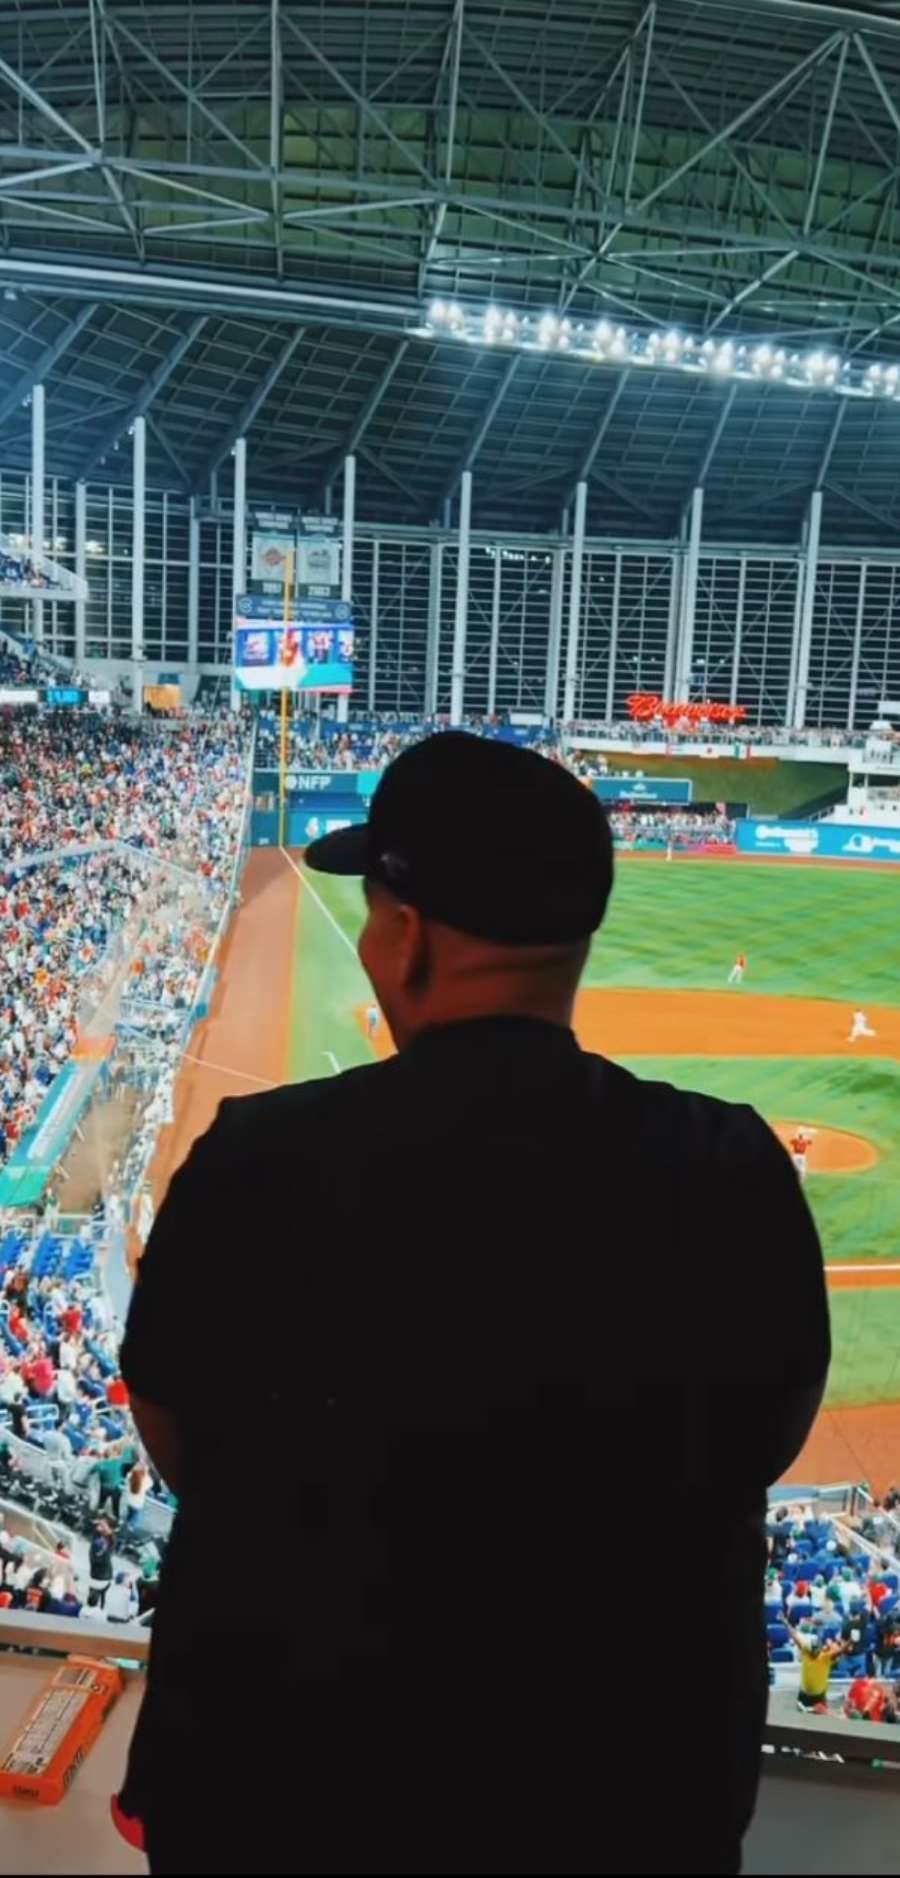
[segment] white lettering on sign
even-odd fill
[[[287,787],[292,790],[313,791],[321,791],[326,790],[330,787],[332,779],[330,774],[314,773],[289,773],[286,778]]]

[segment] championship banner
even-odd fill
[[[340,525],[337,517],[303,514],[300,519],[297,547],[296,582],[299,591],[313,597],[326,598],[339,595],[341,584],[341,552]]]
[[[251,577],[253,581],[266,584],[276,584],[283,588],[289,579],[293,579],[292,562],[295,555],[296,539],[293,533],[257,530],[252,534],[251,551]]]

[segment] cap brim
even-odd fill
[[[337,875],[362,877],[366,874],[369,854],[368,831],[366,824],[339,829],[313,842],[306,848],[304,858],[306,863],[312,870]]]

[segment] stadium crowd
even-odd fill
[[[849,1683],[843,1711],[853,1719],[900,1721],[900,1686],[885,1689],[882,1682],[900,1676],[900,1567],[895,1556],[856,1549],[865,1532],[865,1521],[836,1522],[807,1505],[770,1507],[767,1525],[767,1562],[764,1597],[770,1665],[800,1666],[798,1705],[807,1712],[826,1713],[828,1691],[832,1677]],[[876,1514],[871,1535],[884,1526]]]
[[[75,1046],[81,979],[96,983],[116,937],[134,916],[136,948],[128,987],[142,1002],[182,1013],[190,1007],[215,918],[224,900],[235,859],[244,792],[243,731],[232,718],[159,730],[126,720],[15,709],[0,714],[0,954],[4,967],[0,997],[0,1166],[31,1123],[49,1086]],[[173,861],[186,873],[183,888],[151,889],[149,861],[157,857]],[[197,883],[204,883],[213,916],[199,924],[195,916]],[[127,860],[104,844],[116,841],[134,850]]]
[[[138,1443],[117,1358],[118,1335],[103,1293],[94,1280],[94,1249],[87,1236],[73,1241],[51,1232],[10,1229],[0,1239],[0,1496],[68,1529],[75,1539],[50,1560],[4,1526],[0,1533],[0,1606],[67,1615],[100,1608],[111,1621],[124,1621],[151,1607],[161,1551],[144,1530],[148,1499],[165,1494]],[[26,1462],[29,1446],[50,1459],[50,1484],[36,1487]],[[140,1566],[139,1583],[123,1566],[124,1547]],[[87,1548],[76,1535],[90,1537]]]
[[[722,810],[713,808],[682,812],[663,809],[655,810],[640,810],[628,808],[612,808],[609,812],[609,820],[616,838],[623,846],[656,848],[670,846],[676,852],[700,846],[728,847],[734,842],[735,822]]]
[[[26,587],[31,590],[46,590],[51,584],[46,574],[37,568],[27,554],[13,556],[8,551],[0,549],[0,585]]]

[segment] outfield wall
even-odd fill
[[[736,828],[737,853],[757,856],[851,860],[900,863],[900,826],[854,826],[848,823],[777,821],[762,819],[740,819]]]

